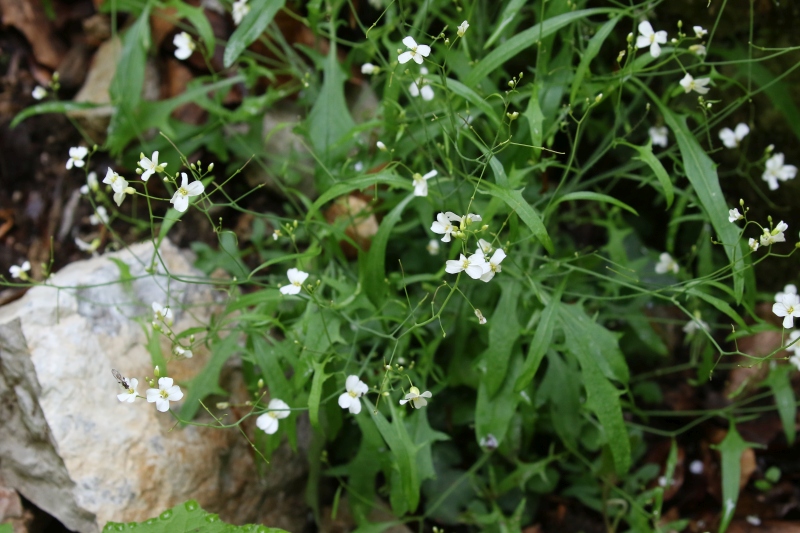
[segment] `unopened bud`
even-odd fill
[[[257,383],[257,387],[260,389],[264,387],[264,382],[263,378],[260,378]]]
[[[602,99],[604,94],[600,93],[595,97],[595,103],[599,103]]]
[[[626,39],[628,43],[632,43],[634,39],[634,37],[633,33],[629,33],[626,38]]]
[[[160,369],[158,365],[156,365],[154,369],[154,376],[157,378],[161,377],[160,376]]]
[[[679,20],[677,24],[678,28],[681,29],[683,25],[682,20]]]
[[[227,402],[220,402],[216,404],[217,409],[226,409],[231,405]]]
[[[213,171],[214,167],[215,166],[213,162],[209,164],[208,168],[208,172],[209,172]]]

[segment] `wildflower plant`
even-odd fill
[[[535,9],[476,2],[381,3],[381,16],[369,21],[342,0],[310,3],[302,16],[284,7],[325,46],[292,46],[281,35],[268,2],[223,2],[235,29],[226,42],[218,41],[201,8],[167,0],[182,21],[169,53],[183,60],[205,58],[208,74],[196,78],[182,95],[155,103],[140,99],[152,3],[131,14],[117,76],[110,87],[114,114],[103,146],[69,150],[69,172],[100,172],[91,157],[98,149],[116,160],[101,183],[87,184],[84,196],[96,223],[121,247],[126,225],[154,240],[169,238],[177,224],[216,236],[218,246],[196,242],[197,265],[224,294],[224,309],[205,330],[175,331],[169,293],[141,317],[152,333],[172,343],[171,361],[192,358],[200,347],[214,354],[201,379],[179,384],[161,366],[144,397],[188,425],[213,412],[200,400],[219,394],[220,362],[239,354],[250,396],[236,425],[214,414],[212,427],[241,430],[265,463],[283,439],[296,449],[306,420],[314,433],[308,494],[315,509],[323,493],[346,494],[352,517],[369,530],[372,508],[388,505],[397,521],[477,527],[495,523],[533,524],[545,495],[574,498],[613,530],[665,532],[664,511],[680,443],[691,427],[660,426],[645,390],[658,388],[651,366],[698,389],[738,365],[765,366],[762,384],[772,390],[788,443],[794,441],[795,397],[786,377],[798,361],[783,354],[800,313],[797,292],[765,297],[758,290],[753,266],[793,255],[798,229],[771,210],[770,191],[796,177],[790,150],[774,154],[745,112],[769,81],[724,69],[733,50],[709,35],[725,8],[669,29],[657,16],[662,3],[595,7],[584,1],[534,3]],[[721,529],[731,522],[739,496],[740,416],[748,413],[746,392],[719,413],[729,428],[718,448],[722,458]],[[300,139],[291,150],[264,150],[264,142],[284,128],[265,130],[264,117],[291,101],[302,111],[302,122],[283,125]],[[768,356],[739,351],[739,338],[769,328],[784,339]],[[345,90],[348,77],[379,103],[365,111],[348,107]],[[182,123],[170,113],[190,101],[209,114],[205,125]],[[646,446],[666,437],[670,455],[655,471],[646,464]],[[138,380],[129,379],[117,397],[128,408],[139,408]],[[741,177],[761,203],[739,201],[731,176]],[[11,270],[10,284],[32,283],[24,264]],[[50,100],[24,111],[18,119],[59,109]],[[232,231],[243,214],[253,225],[246,238]],[[755,312],[757,299],[773,304],[770,316]],[[280,198],[268,211],[254,198]],[[337,32],[346,23],[357,39]],[[223,46],[222,61],[209,54]]]

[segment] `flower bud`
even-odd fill
[[[216,404],[217,409],[226,409],[231,405],[227,402],[220,402]]]
[[[154,376],[157,378],[161,377],[160,376],[160,369],[158,365],[156,365],[154,369]]]
[[[595,97],[595,103],[600,103],[603,97],[603,95],[604,94],[600,93]]]
[[[263,378],[260,378],[257,383],[257,387],[260,389],[264,387],[264,382]]]
[[[213,171],[214,167],[214,163],[213,162],[209,164],[208,168],[208,172],[209,172]]]

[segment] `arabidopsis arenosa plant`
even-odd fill
[[[190,34],[186,32],[182,32],[174,36],[173,43],[176,47],[174,54],[177,59],[182,60],[186,60],[191,56],[195,49],[196,45]]]
[[[138,395],[136,388],[138,385],[138,380],[135,378],[131,378],[127,380],[128,388],[124,392],[117,395],[117,397],[120,402],[124,402],[133,403]]]
[[[95,214],[90,215],[89,220],[92,225],[108,224],[109,220],[108,214],[106,208],[103,206],[97,206]]]
[[[27,279],[27,272],[31,270],[31,265],[29,261],[24,261],[21,266],[11,266],[9,270],[12,278],[17,279]]]
[[[760,244],[763,246],[769,246],[772,244],[780,242],[785,242],[784,232],[788,229],[788,225],[785,222],[781,221],[771,230],[764,228],[763,233],[760,238]]]
[[[420,408],[426,406],[427,402],[426,398],[431,398],[432,394],[428,391],[420,394],[420,392],[418,388],[414,386],[410,386],[409,393],[405,395],[404,399],[400,400],[399,404],[403,405],[410,401],[414,408]]]
[[[33,98],[37,100],[41,100],[47,96],[47,90],[41,86],[37,85],[34,89],[31,94]]]
[[[427,79],[420,77],[413,82],[409,87],[409,92],[412,97],[422,96],[423,100],[430,101],[434,98],[434,92]],[[420,70],[422,75],[428,74],[428,70],[423,66]]]
[[[669,253],[665,252],[659,255],[659,261],[655,267],[655,272],[659,274],[664,274],[668,272],[672,272],[676,274],[679,272],[679,266],[671,256]]]
[[[469,23],[465,19],[457,28],[457,35],[460,37],[464,37],[465,34],[469,27]]]
[[[158,381],[159,388],[155,389],[151,388],[146,391],[146,396],[147,402],[151,403],[155,402],[157,410],[161,412],[165,412],[169,410],[169,403],[181,400],[183,397],[183,393],[178,385],[175,385],[172,378],[166,377],[161,377]]]
[[[426,247],[426,248],[430,255],[438,255],[440,248],[439,241],[434,239],[431,239]]]
[[[758,240],[757,240],[753,238],[749,238],[748,241],[748,245],[753,252],[757,251],[760,245]]]
[[[794,284],[786,284],[782,292],[776,293],[775,298],[775,302],[777,302],[787,295],[798,295],[797,288]]]
[[[415,173],[413,176],[414,192],[414,196],[425,197],[428,193],[428,189],[427,180],[435,177],[438,173],[435,169],[423,175],[418,174],[420,173]]]
[[[701,26],[693,26],[693,32],[694,30],[696,38],[701,38],[705,36],[708,32]]]
[[[280,293],[287,295],[293,295],[297,294],[301,291],[302,285],[309,275],[308,273],[301,271],[296,268],[292,268],[287,271],[287,276],[291,284],[280,287]]]
[[[701,44],[690,45],[689,50],[692,54],[693,53],[699,57],[705,57],[707,54],[707,50],[705,46]]]
[[[700,78],[696,79],[687,73],[679,83],[684,89],[685,93],[689,93],[693,90],[699,94],[704,95],[708,93],[710,89],[706,86],[710,83],[710,78]]]
[[[73,147],[69,149],[69,158],[66,164],[66,169],[72,169],[73,166],[79,168],[84,166],[86,164],[83,160],[88,154],[88,148],[81,146],[77,147]]]
[[[707,323],[701,319],[701,315],[699,311],[695,311],[693,319],[686,323],[682,329],[687,335],[691,335],[700,330],[708,331],[710,329]]]
[[[487,241],[483,239],[479,239],[478,244],[478,252],[482,252],[485,256],[492,252],[493,248],[492,244]]]
[[[364,63],[361,68],[361,73],[365,75],[371,75],[376,74],[380,71],[380,67],[370,63]]]
[[[441,240],[443,242],[450,242],[452,233],[457,232],[459,228],[452,223],[459,221],[460,217],[456,214],[452,212],[441,213],[441,212],[437,214],[437,220],[432,223],[431,230],[435,233],[444,235]]]
[[[173,352],[176,356],[189,359],[193,357],[193,352],[190,350],[184,348],[181,346],[177,345],[173,348]]]
[[[343,409],[349,409],[350,413],[355,414],[359,414],[361,410],[361,403],[359,398],[369,391],[369,387],[356,376],[354,374],[347,377],[345,386],[346,391],[339,396],[338,401],[339,406]]]
[[[455,274],[465,271],[472,279],[479,279],[486,273],[490,271],[490,267],[482,253],[477,253],[472,255],[468,258],[461,254],[459,260],[446,260],[446,273]]]
[[[797,171],[797,167],[793,165],[784,165],[784,153],[778,153],[770,157],[766,162],[766,167],[761,179],[767,182],[770,190],[776,190],[778,187],[778,181],[786,181],[795,178]]]
[[[377,141],[376,144],[377,148],[382,151],[386,151],[388,150],[385,144],[381,141]]]
[[[487,323],[487,320],[479,309],[476,308],[474,311],[475,314],[478,319],[480,325],[483,325]]]
[[[737,148],[743,139],[750,131],[748,126],[744,123],[739,123],[734,130],[727,128],[723,128],[719,133],[719,137],[725,147],[732,149]]]
[[[739,213],[738,208],[734,208],[729,210],[729,219],[728,217],[729,222],[733,223],[743,218],[743,214]]]
[[[109,167],[106,175],[103,180],[103,183],[110,185],[114,193],[113,198],[118,207],[121,205],[127,193],[128,193],[129,185],[127,181]]]
[[[173,315],[172,311],[169,307],[165,307],[156,302],[152,302],[151,306],[154,313],[154,320],[163,322],[169,325],[171,325],[173,321]]]
[[[799,371],[800,369],[800,342],[795,342],[800,336],[800,330],[793,330],[787,342],[786,350],[795,354],[789,359],[790,363],[796,366]]]
[[[181,173],[182,182],[180,187],[176,191],[170,201],[178,212],[184,212],[187,210],[189,203],[189,198],[200,195],[204,192],[204,187],[201,181],[197,180],[189,184],[188,181],[188,177],[186,173]]]
[[[99,238],[96,238],[91,241],[91,243],[87,243],[81,239],[75,236],[74,242],[77,248],[81,251],[94,254],[100,246],[101,242]]]
[[[501,249],[497,249],[487,263],[489,269],[481,275],[480,279],[485,282],[489,282],[493,278],[495,274],[502,271],[500,264],[505,258],[506,256],[505,252]],[[480,255],[483,255],[482,251]]]
[[[800,297],[795,294],[784,294],[773,306],[772,311],[779,317],[783,317],[783,327],[788,329],[793,327],[794,317],[800,317]]]
[[[241,23],[243,19],[250,11],[250,7],[247,3],[247,0],[238,0],[233,3],[232,8],[232,17],[235,25],[237,26]]]
[[[89,191],[96,191],[99,186],[96,172],[92,171],[87,174],[87,183],[80,188],[80,192],[85,195],[89,193]]]
[[[421,65],[425,59],[422,58],[429,56],[431,50],[430,46],[420,44],[419,46],[411,36],[408,36],[403,39],[403,43],[409,50],[402,53],[398,56],[398,61],[400,64],[404,64],[413,59],[416,63]]]
[[[482,221],[482,216],[470,213],[462,217],[458,218],[461,230],[465,228],[474,222],[478,222]]]
[[[637,38],[636,43],[637,48],[643,49],[649,46],[651,56],[655,58],[659,57],[661,53],[661,49],[660,44],[665,44],[667,41],[667,31],[662,31],[654,32],[651,24],[647,21],[643,21],[639,24],[638,29],[640,34]]]
[[[148,181],[152,174],[163,172],[164,168],[169,164],[167,163],[158,164],[159,151],[154,151],[150,159],[146,158],[144,154],[140,154],[140,160],[138,164],[143,171],[140,178],[144,181]]]
[[[279,420],[287,417],[290,415],[289,406],[283,401],[279,399],[271,399],[268,405],[268,409],[269,411],[259,416],[256,421],[256,425],[266,433],[269,434],[273,434],[277,432],[279,425]]]
[[[649,136],[652,144],[663,147],[667,147],[668,143],[668,130],[664,125],[659,127],[650,127],[648,131]]]

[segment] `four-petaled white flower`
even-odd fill
[[[763,180],[768,182],[769,190],[776,190],[778,187],[778,181],[786,181],[790,179],[794,179],[797,173],[797,167],[793,165],[784,165],[784,153],[778,153],[770,157],[766,162],[766,167],[762,177]]]
[[[280,287],[280,293],[287,295],[293,295],[297,294],[301,291],[302,285],[309,275],[308,273],[301,271],[296,268],[292,268],[287,271],[287,276],[290,282],[290,284]]]
[[[485,282],[489,282],[495,275],[497,273],[502,271],[500,264],[505,258],[506,256],[505,252],[501,249],[498,248],[486,264],[488,265],[488,269],[481,275],[480,279]],[[482,251],[480,255],[483,255]]]
[[[701,26],[693,26],[693,31],[694,31],[697,38],[701,38],[705,36],[708,32]]]
[[[432,394],[428,391],[420,394],[420,392],[418,388],[414,386],[410,386],[409,393],[405,395],[404,399],[400,400],[400,404],[403,405],[410,401],[414,408],[420,408],[426,406],[427,402],[426,398],[431,398]]]
[[[426,248],[430,255],[438,255],[440,248],[439,241],[435,239],[431,239],[426,247]]]
[[[788,225],[785,222],[781,221],[770,231],[768,228],[764,228],[763,233],[760,238],[760,244],[763,246],[769,246],[772,244],[780,242],[785,242],[784,232],[788,229]]]
[[[126,380],[128,387],[124,392],[117,395],[117,397],[120,402],[124,402],[133,403],[138,395],[136,388],[138,385],[138,380],[135,378],[131,378]]]
[[[676,274],[679,272],[679,266],[671,256],[669,253],[665,252],[659,255],[659,261],[655,267],[655,272],[659,274],[664,274],[668,272],[672,272]]]
[[[408,36],[403,39],[403,43],[409,50],[402,53],[398,56],[398,61],[400,64],[404,64],[413,59],[416,63],[421,65],[425,59],[422,58],[429,56],[431,49],[428,45],[417,44],[415,40],[410,36]]]
[[[482,252],[485,256],[492,252],[494,248],[493,247],[491,243],[483,239],[479,239],[478,244],[478,252]]]
[[[659,57],[661,53],[661,49],[660,44],[665,44],[667,41],[667,31],[662,31],[654,32],[651,24],[647,21],[644,21],[639,24],[638,29],[640,34],[637,38],[636,42],[636,46],[641,49],[645,48],[649,46],[651,56],[655,58]]]
[[[659,127],[650,127],[648,131],[650,139],[652,144],[663,147],[667,147],[668,143],[668,130],[664,125]]]
[[[447,213],[440,212],[437,216],[437,220],[432,223],[431,230],[435,233],[444,235],[441,240],[443,242],[450,242],[452,233],[459,230],[458,226],[456,226],[452,223],[460,221],[460,217],[456,214],[452,212],[445,212]]]
[[[190,350],[184,348],[181,346],[177,345],[173,348],[173,352],[176,356],[186,358],[192,358],[194,353]]]
[[[99,186],[96,172],[92,171],[87,174],[87,183],[80,187],[80,192],[85,195],[88,194],[90,190],[95,192]]]
[[[739,123],[734,130],[726,127],[719,131],[719,137],[725,147],[732,149],[737,148],[745,136],[749,134],[750,131],[748,126],[744,123]]]
[[[786,284],[782,292],[776,293],[774,301],[777,302],[787,295],[798,295],[797,288],[794,284]]]
[[[694,44],[689,47],[689,52],[693,53],[699,57],[705,57],[707,54],[707,50],[705,46],[701,44]]]
[[[472,279],[478,279],[490,270],[489,264],[487,263],[483,254],[475,253],[468,258],[461,254],[459,260],[447,260],[445,272],[452,274],[456,274],[465,271]]]
[[[414,192],[414,196],[425,197],[428,193],[428,189],[427,180],[428,180],[436,176],[438,173],[435,169],[423,175],[418,174],[420,173],[415,173],[413,176]]]
[[[460,37],[464,37],[465,34],[469,27],[469,23],[465,19],[457,28],[457,35]]]
[[[277,432],[279,425],[279,420],[287,417],[290,415],[289,406],[283,401],[279,399],[271,399],[268,405],[268,409],[269,411],[259,416],[256,421],[256,425],[266,433],[269,434],[273,434]]]
[[[686,323],[682,329],[687,335],[691,335],[700,330],[707,331],[710,329],[707,323],[701,319],[701,315],[699,311],[695,311],[693,319]]]
[[[748,245],[753,252],[757,251],[760,245],[758,240],[757,240],[753,238],[749,238],[748,241]]]
[[[796,294],[785,294],[773,305],[772,312],[779,317],[783,317],[783,327],[788,329],[793,327],[794,317],[800,317],[800,297]]]
[[[739,213],[738,208],[734,208],[729,210],[729,222],[733,223],[743,218],[743,214]]]
[[[478,319],[480,325],[483,325],[487,323],[487,320],[480,310],[476,308],[474,311],[475,314]]]
[[[710,78],[700,78],[694,79],[688,72],[679,82],[684,89],[685,93],[689,93],[693,90],[702,95],[707,94],[711,88],[707,87],[710,82]]]
[[[31,93],[33,98],[37,100],[41,100],[47,96],[47,90],[41,86],[37,85]]]
[[[355,375],[351,375],[347,377],[345,386],[346,391],[339,396],[338,401],[339,406],[343,409],[348,409],[353,414],[359,414],[361,410],[361,403],[359,398],[369,391],[369,387]]]
[[[106,175],[103,180],[103,183],[110,185],[114,193],[113,198],[116,204],[120,207],[125,197],[125,195],[129,193],[129,185],[127,181],[117,173],[115,172],[109,167]]]
[[[165,307],[156,302],[152,302],[151,306],[154,313],[154,320],[163,322],[170,326],[173,322],[173,315],[172,311],[169,307]]]
[[[151,388],[146,391],[146,396],[147,402],[151,403],[155,402],[157,410],[161,412],[165,412],[169,410],[169,403],[181,400],[183,397],[183,393],[178,385],[175,385],[172,378],[167,377],[163,377],[158,380],[159,389],[155,389]]]
[[[365,75],[369,75],[378,74],[380,70],[380,67],[370,63],[364,63],[361,68],[361,73]]]
[[[31,265],[29,261],[25,261],[19,266],[14,265],[9,268],[10,273],[12,278],[19,279],[27,279],[28,276],[27,273],[31,269]]]
[[[238,0],[233,3],[232,8],[232,17],[235,25],[238,26],[242,21],[244,17],[248,14],[250,10],[250,6],[247,4],[247,0]]]
[[[182,32],[174,36],[173,43],[176,47],[174,54],[177,59],[182,60],[186,60],[191,56],[195,49],[196,45],[190,34],[186,32]]]
[[[434,98],[434,92],[427,79],[421,76],[421,77],[414,81],[409,87],[409,92],[412,97],[422,96],[423,100],[430,101]],[[428,70],[424,67],[421,67],[420,71],[422,75],[428,74]]]
[[[88,148],[81,146],[77,147],[73,147],[69,149],[69,158],[66,164],[66,169],[72,169],[73,166],[78,168],[82,167],[86,164],[83,160],[88,154]]]
[[[167,163],[158,164],[159,151],[154,151],[151,158],[144,157],[144,154],[140,154],[140,160],[138,164],[143,171],[140,178],[144,181],[148,181],[150,177],[153,174],[157,172],[163,172],[164,168],[169,164]]]
[[[200,195],[204,192],[204,187],[201,181],[197,180],[189,184],[188,181],[188,177],[186,173],[181,173],[182,182],[180,187],[175,192],[170,201],[178,212],[184,212],[187,210],[189,203],[189,198]]]
[[[95,214],[90,215],[89,220],[92,225],[106,224],[107,225],[109,221],[109,217],[106,208],[103,206],[97,206]]]

